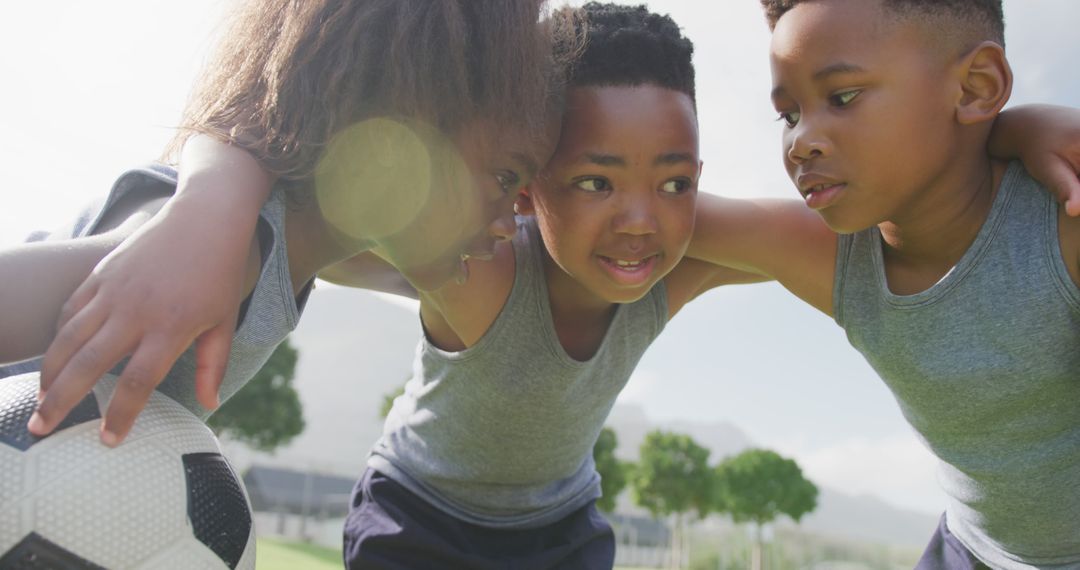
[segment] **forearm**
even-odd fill
[[[989,140],[987,149],[991,156],[1004,160],[1020,158],[1029,147],[1045,134],[1046,125],[1059,122],[1058,118],[1065,119],[1077,112],[1067,107],[1042,104],[1029,104],[1013,107],[1001,112],[994,122]]]
[[[34,357],[43,354],[55,334],[55,327],[63,305],[94,268],[97,263],[120,244],[126,232],[123,225],[120,230],[86,238],[25,244],[0,251],[0,320],[0,363],[12,362]]]
[[[418,291],[388,262],[371,253],[367,252],[342,261],[321,270],[318,275],[320,279],[336,284],[349,287],[360,288],[388,293],[412,299],[419,299]]]

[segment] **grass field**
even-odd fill
[[[343,566],[340,550],[322,547],[304,543],[280,541],[271,539],[257,539],[257,547],[256,570],[341,570]]]
[[[258,539],[257,544],[256,570],[341,570],[343,566],[340,550],[332,549],[304,543],[287,542],[268,539]]]

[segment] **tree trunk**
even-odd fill
[[[763,570],[763,552],[762,525],[759,523],[755,523],[755,538],[752,551],[751,564],[751,570]]]

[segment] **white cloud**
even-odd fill
[[[809,478],[819,484],[853,495],[870,494],[896,506],[918,509],[930,513],[942,512],[945,504],[945,495],[940,489],[936,476],[936,460],[924,446],[912,435],[875,439],[855,437],[821,448],[811,449],[795,442],[778,445],[780,452],[795,459]]]
[[[649,370],[639,368],[634,372],[624,388],[617,397],[616,404],[634,404],[646,406],[655,394],[661,382],[661,376]]]

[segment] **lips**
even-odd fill
[[[601,265],[612,278],[620,284],[632,286],[639,285],[647,281],[653,270],[659,258],[659,253],[645,256],[623,256],[613,257],[602,255],[597,255]]]
[[[799,176],[797,180],[798,188],[808,207],[817,210],[825,208],[835,203],[839,198],[843,191],[847,187],[847,183],[828,176],[815,173],[807,173]]]

